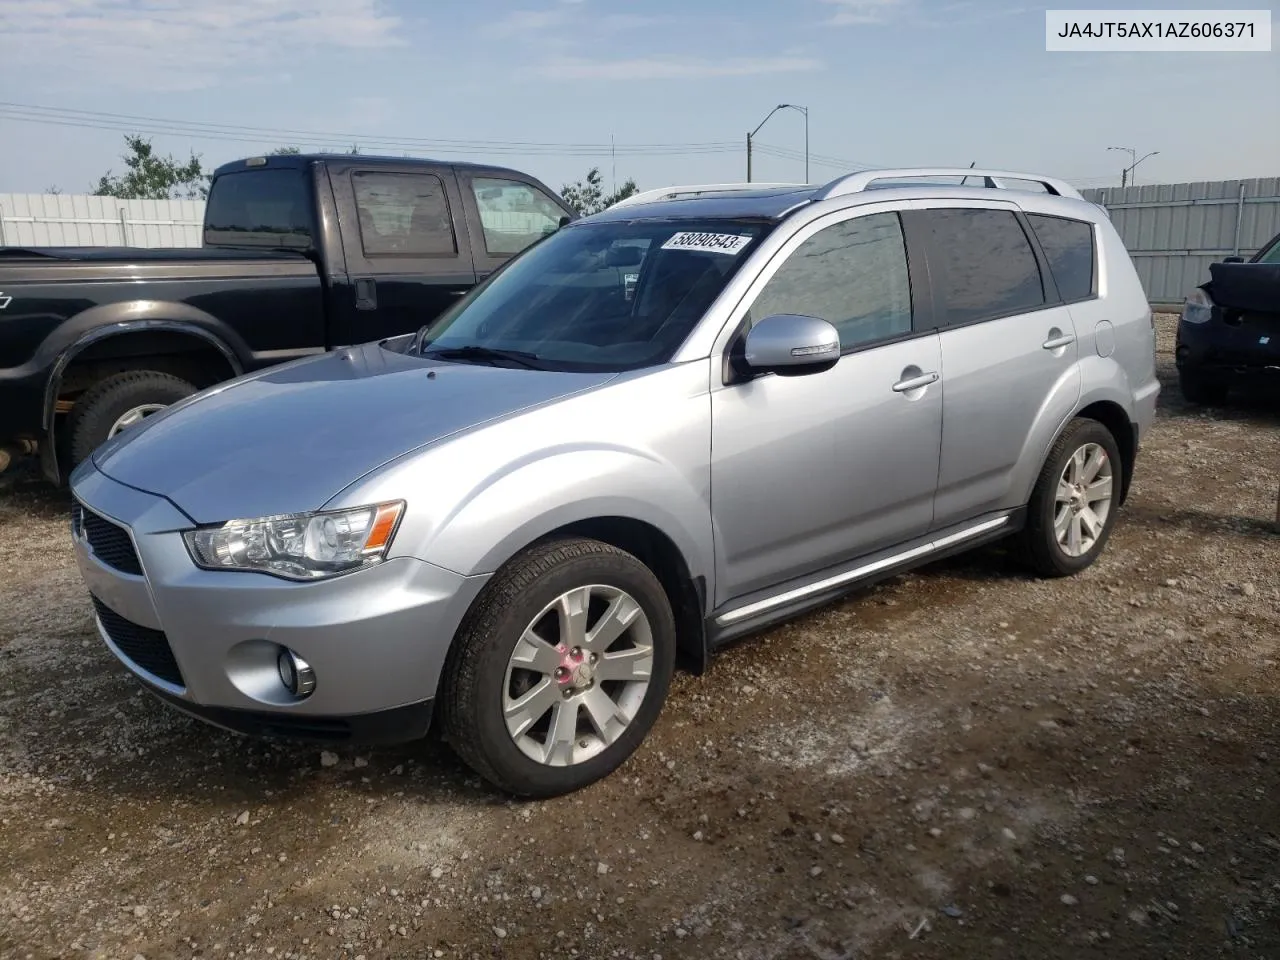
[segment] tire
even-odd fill
[[[1214,406],[1223,404],[1226,400],[1229,392],[1229,385],[1224,381],[1195,368],[1180,368],[1179,373],[1179,387],[1184,400],[1190,404],[1202,406]]]
[[[1091,565],[1102,552],[1114,526],[1123,482],[1123,464],[1115,438],[1105,426],[1091,419],[1077,418],[1070,422],[1049,452],[1028,502],[1026,525],[1020,536],[1023,557],[1035,572],[1044,577],[1060,577],[1076,574]],[[1105,456],[1087,492],[1076,487],[1073,500],[1059,500],[1059,484],[1078,451],[1096,452],[1099,448]],[[1111,481],[1105,516],[1098,518],[1101,500],[1088,501],[1088,496],[1102,491],[1102,487],[1094,485],[1109,471]],[[1101,519],[1101,528],[1092,530],[1083,508],[1076,510],[1083,503],[1094,519]],[[1078,535],[1073,546],[1071,540],[1075,517],[1079,517]],[[1064,529],[1057,524],[1065,518],[1066,545],[1060,541],[1059,534]],[[1090,456],[1083,477],[1093,465]]]
[[[127,413],[152,407],[166,407],[194,394],[197,388],[189,382],[169,374],[148,370],[136,370],[116,374],[94,384],[79,398],[68,417],[66,453],[70,460],[67,472],[89,457],[94,450],[108,439],[113,427]]]
[[[634,556],[608,544],[590,539],[563,539],[534,546],[508,563],[486,586],[461,627],[447,659],[438,697],[443,738],[467,765],[496,787],[518,797],[543,798],[573,792],[609,775],[634,753],[660,714],[674,671],[676,640],[674,619],[666,593],[653,573]],[[647,648],[652,654],[646,688],[642,681],[580,680],[578,671],[565,668],[567,652],[548,643],[537,646],[522,639],[536,627],[541,637],[559,642],[561,618],[549,606],[566,595],[591,598],[584,623],[591,630],[603,621],[599,605],[608,601],[617,590],[640,608],[617,639],[597,649],[619,670],[619,654],[642,659]],[[601,705],[600,693],[628,704],[607,719],[612,741],[607,740],[586,704]],[[514,715],[529,725],[525,734],[508,728],[506,705],[529,693],[536,705]],[[512,661],[518,649],[523,656],[537,652],[542,670],[522,670]],[[571,737],[552,738],[552,724],[576,716]],[[577,694],[578,682],[592,684]],[[598,658],[591,670],[604,670]]]

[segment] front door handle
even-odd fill
[[[892,386],[892,391],[900,393],[907,392],[925,387],[935,382],[940,378],[938,372],[928,372],[899,381]]]
[[[1062,348],[1070,345],[1075,342],[1076,338],[1073,334],[1061,334],[1056,336],[1053,336],[1042,344],[1042,348],[1046,350],[1053,350]]]

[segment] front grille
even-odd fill
[[[94,555],[104,564],[127,574],[142,575],[142,568],[132,540],[127,530],[119,525],[75,503],[72,509],[72,523],[73,533],[77,534],[83,531]]]
[[[180,686],[184,685],[183,678],[166,637],[163,632],[133,623],[112,610],[91,593],[91,599],[104,630],[115,646],[133,663],[143,670],[165,681]]]

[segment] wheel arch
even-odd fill
[[[1080,409],[1071,419],[1091,419],[1103,425],[1113,436],[1121,455],[1122,476],[1118,505],[1124,506],[1130,488],[1137,454],[1137,440],[1135,428],[1127,412],[1118,402],[1108,399],[1094,400]],[[1071,420],[1059,431],[1058,437],[1064,431]]]
[[[46,382],[41,423],[52,438],[57,401],[68,370],[74,363],[88,359],[106,359],[111,355],[110,344],[120,338],[137,338],[135,342],[164,345],[171,349],[184,344],[217,357],[232,377],[244,372],[245,366],[230,337],[209,328],[223,326],[215,318],[186,304],[153,301],[99,305],[84,311],[75,318],[75,327],[88,327],[60,350],[53,362]]]

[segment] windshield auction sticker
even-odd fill
[[[662,249],[718,253],[735,255],[750,242],[751,237],[738,235],[694,232],[678,232],[662,245]]]
[[[1271,34],[1272,14],[1270,10],[1182,10],[1046,10],[1046,51],[1073,52],[1270,52],[1272,48]]]

